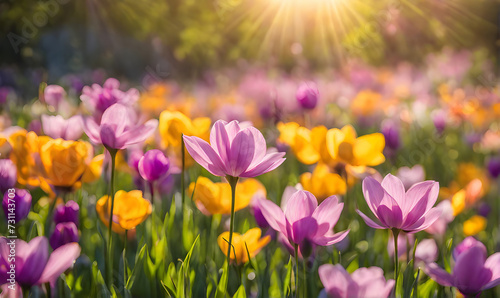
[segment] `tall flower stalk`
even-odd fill
[[[231,187],[231,207],[230,222],[229,239],[228,243],[227,260],[227,264],[229,264],[232,245],[232,241],[234,229],[234,219],[235,207],[236,189],[237,183],[239,178],[237,177],[227,176],[226,178],[228,181]],[[225,276],[227,276],[226,285],[228,282],[228,275]]]
[[[115,192],[114,191],[115,170],[116,156],[118,150],[114,149],[107,149],[111,157],[111,168],[110,189],[110,193],[109,197],[108,204],[111,203],[109,218],[108,231],[108,237],[107,256],[106,260],[107,262],[106,271],[107,281],[110,288],[111,288],[113,283],[112,272],[113,265],[112,244],[112,230],[114,203]]]

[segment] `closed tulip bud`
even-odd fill
[[[316,106],[318,102],[319,96],[319,92],[317,86],[314,82],[305,82],[301,84],[297,90],[296,94],[296,98],[301,107],[305,109],[314,109]]]
[[[163,176],[167,174],[170,166],[169,159],[165,156],[163,152],[157,149],[147,151],[144,156],[139,160],[138,167],[139,172],[142,178],[150,182],[155,181],[159,179]]]
[[[45,88],[44,93],[44,99],[46,103],[47,104],[57,108],[62,101],[63,101],[66,94],[65,90],[61,86],[57,85],[49,85]]]
[[[0,162],[0,192],[3,193],[7,191],[9,189],[14,187],[16,183],[17,175],[17,170],[15,164],[9,159],[1,159]]]
[[[64,205],[60,205],[56,207],[54,215],[54,222],[57,224],[61,223],[72,222],[77,226],[78,226],[79,222],[79,205],[74,201],[70,200]]]
[[[2,205],[7,220],[11,220],[14,219],[16,224],[28,216],[31,206],[32,197],[28,191],[24,189],[10,189],[4,193]],[[13,219],[12,214],[15,214]]]
[[[437,111],[432,114],[432,120],[434,125],[436,129],[439,134],[442,134],[444,130],[446,127],[446,114],[444,111],[440,110]]]
[[[390,120],[388,121],[384,121],[382,125],[381,131],[385,138],[385,143],[387,147],[393,150],[397,150],[400,146],[400,132],[397,124]]]
[[[54,231],[49,240],[51,246],[54,250],[66,244],[74,242],[78,242],[79,240],[78,230],[76,226],[73,222],[66,222],[57,224]]]
[[[492,177],[496,179],[499,175],[500,177],[500,159],[498,158],[493,158],[489,160],[487,167],[489,172]]]

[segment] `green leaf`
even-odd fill
[[[190,289],[189,268],[189,264],[195,246],[198,241],[199,237],[199,234],[193,243],[185,259],[182,263],[179,274],[178,273],[177,292],[177,297],[182,298],[186,297],[190,297]]]
[[[243,285],[241,285],[238,289],[234,296],[232,297],[235,298],[246,298],[246,293],[245,289]]]
[[[97,262],[95,261],[92,266],[92,288],[91,297],[97,297],[95,298],[106,297],[110,297],[111,295],[105,283],[101,273],[99,269],[98,270]]]
[[[223,298],[226,296],[227,284],[227,276],[229,268],[228,269],[228,264],[229,263],[225,262],[222,270],[223,270],[221,277],[219,281],[215,295],[215,298]]]
[[[415,278],[413,270],[413,264],[414,260],[411,260],[406,267],[406,268],[403,274],[403,291],[404,289],[403,297],[410,297],[413,287],[415,280]]]
[[[291,286],[290,288],[292,273],[293,269],[292,258],[290,255],[289,261],[285,268],[287,269],[286,274],[283,283],[283,292],[287,298],[291,293]]]

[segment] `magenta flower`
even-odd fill
[[[283,157],[285,153],[266,153],[266,142],[261,132],[253,127],[240,128],[238,121],[232,121],[228,123],[219,119],[214,125],[211,131],[210,138],[210,144],[197,137],[184,136],[184,141],[187,149],[193,159],[215,176],[250,177],[255,177],[273,170],[283,163],[285,159]]]
[[[97,84],[93,84],[91,87],[87,86],[83,87],[82,94],[80,98],[86,107],[99,119],[99,116],[103,114],[106,109],[117,103],[123,104],[127,106],[130,106],[136,102],[139,98],[139,91],[133,87],[127,91],[121,91],[119,88],[121,83],[116,79],[112,78],[108,78],[105,82],[102,87]]]
[[[467,237],[457,248],[460,247],[459,251],[453,253],[456,258],[454,267],[451,274],[442,269],[435,263],[428,264],[425,270],[426,274],[438,283],[444,286],[449,286],[456,287],[464,296],[471,297],[476,297],[484,290],[492,288],[500,284],[500,253],[496,253],[487,258],[487,251],[485,245],[471,237]]]
[[[357,297],[372,297],[383,298],[389,296],[394,286],[395,282],[393,279],[385,281],[384,273],[382,269],[378,267],[360,268],[349,274],[340,264],[334,265],[330,264],[326,264],[319,267],[318,271],[321,281],[325,288],[320,297],[340,298]]]
[[[66,244],[73,242],[79,242],[79,235],[77,227],[74,222],[65,222],[63,223],[58,223],[56,226],[54,231],[51,236],[49,240],[50,244],[53,249],[56,249]]]
[[[66,95],[66,92],[63,87],[62,87],[58,85],[49,85],[45,87],[44,92],[44,99],[47,104],[52,106],[56,108],[57,111],[59,106],[64,100]]]
[[[40,236],[34,238],[28,243],[20,239],[15,240],[3,238],[0,238],[0,284],[7,284],[7,279],[11,278],[9,256],[9,250],[15,246],[16,253],[15,264],[15,279],[17,283],[24,287],[29,287],[49,282],[53,287],[59,276],[71,266],[80,253],[81,247],[76,243],[70,243],[62,246],[55,250],[49,255],[49,246],[47,238]]]
[[[170,165],[168,158],[164,154],[163,152],[157,149],[153,149],[146,152],[143,157],[139,159],[138,168],[139,172],[143,179],[150,182],[156,181],[165,175],[166,175],[169,169]]]
[[[3,210],[6,218],[9,224],[13,223],[8,220],[14,220],[16,224],[27,217],[29,213],[31,207],[32,197],[28,190],[24,189],[10,189],[14,191],[7,190],[4,194],[2,204]],[[14,218],[8,215],[12,214],[11,211],[14,211]]]
[[[63,223],[68,222],[73,222],[77,227],[79,223],[79,206],[75,201],[71,200],[64,204],[58,205],[55,210],[54,215],[54,220],[55,224]]]
[[[17,179],[17,169],[15,164],[9,159],[0,159],[0,194],[1,194],[14,187],[16,183]]]
[[[388,173],[381,183],[370,177],[364,178],[362,188],[365,199],[370,209],[376,217],[375,221],[371,219],[359,210],[356,211],[363,219],[368,226],[378,229],[392,229],[401,230],[408,233],[414,233],[425,229],[437,220],[442,211],[436,208],[432,208],[437,199],[439,190],[439,184],[434,181],[426,181],[415,184],[406,192],[403,184],[400,179]]]
[[[131,145],[143,142],[154,132],[158,124],[158,120],[154,119],[150,120],[143,124],[138,124],[136,112],[131,108],[121,104],[115,104],[111,106],[103,113],[100,125],[90,118],[85,119],[84,125],[84,129],[90,140],[95,144],[102,144],[109,149],[123,149]]]
[[[301,84],[297,90],[296,94],[296,98],[301,107],[305,109],[314,109],[318,103],[319,93],[317,86],[314,82],[305,82]]]
[[[337,196],[331,196],[326,199],[318,206],[317,200],[314,195],[307,191],[299,190],[292,195],[288,201],[284,213],[279,206],[268,200],[260,201],[259,203],[262,214],[272,229],[284,235],[291,244],[298,245],[303,256],[307,257],[311,252],[313,245],[326,246],[332,245],[340,241],[346,237],[350,230],[334,234],[333,229],[339,218],[343,207],[343,203],[339,203]]]
[[[46,135],[54,139],[61,138],[65,140],[78,140],[83,133],[83,119],[79,114],[68,119],[64,119],[61,115],[54,116],[42,115],[42,127],[45,134]]]

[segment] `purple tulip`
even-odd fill
[[[110,78],[105,81],[102,87],[97,84],[93,84],[91,87],[87,86],[83,87],[82,94],[80,98],[86,107],[95,115],[97,120],[109,107],[117,103],[130,106],[136,102],[139,98],[139,91],[133,87],[126,92],[119,90],[120,82],[116,79]]]
[[[478,245],[479,240],[478,242],[474,237],[470,236],[466,238],[453,249],[452,254],[453,259],[456,261],[459,256],[459,255],[476,245]],[[484,249],[484,253],[486,254],[487,252],[485,246]]]
[[[210,138],[210,144],[203,140],[197,137],[183,136],[187,150],[196,162],[197,162],[211,173],[216,176],[249,177],[255,177],[273,170],[283,163],[285,153],[266,153],[266,142],[261,132],[253,127],[240,128],[238,121],[232,121],[228,123],[219,119],[214,125],[211,131]]]
[[[144,156],[142,149],[132,149],[132,151],[129,147],[128,152],[128,165],[138,173],[139,171],[139,163],[140,159]]]
[[[17,178],[17,169],[15,164],[9,159],[0,159],[0,193],[3,193],[12,188],[15,186]]]
[[[407,190],[412,186],[417,183],[425,179],[425,171],[423,167],[421,165],[417,164],[411,168],[407,167],[403,167],[399,168],[396,176],[402,181],[405,188]]]
[[[442,134],[444,130],[446,127],[446,120],[447,116],[445,111],[441,110],[436,110],[432,115],[432,120],[434,125],[436,129],[439,134]]]
[[[48,136],[54,139],[61,138],[65,140],[78,140],[82,136],[83,132],[83,120],[80,115],[76,115],[68,119],[64,119],[61,115],[54,116],[42,115],[42,125],[44,133]]]
[[[111,106],[103,113],[101,121],[99,126],[92,118],[86,118],[84,122],[84,129],[90,140],[95,144],[102,144],[108,149],[123,149],[131,145],[143,142],[154,132],[158,124],[158,120],[152,119],[141,125],[137,123],[137,116],[134,110],[131,108],[121,104],[115,104]]]
[[[251,210],[254,216],[256,222],[258,226],[262,229],[268,228],[270,226],[269,225],[264,216],[262,213],[261,209],[260,202],[267,199],[260,193],[259,194],[255,196],[252,200],[251,205]]]
[[[400,146],[400,133],[398,125],[393,121],[391,120],[387,120],[382,123],[381,131],[385,138],[386,147],[393,150],[397,150]]]
[[[489,172],[491,176],[492,177],[496,179],[499,175],[500,177],[500,158],[493,158],[489,160],[488,163],[487,167]]]
[[[64,88],[58,85],[49,85],[45,87],[44,94],[44,99],[47,104],[56,108],[57,110],[62,100],[63,102],[66,95]]]
[[[484,290],[492,288],[500,284],[500,253],[496,253],[487,258],[487,251],[485,245],[471,237],[467,237],[455,250],[459,248],[457,253],[453,252],[456,257],[456,262],[451,274],[441,268],[435,263],[428,264],[425,269],[426,274],[441,285],[456,287],[464,296],[471,297],[476,297]]]
[[[318,103],[319,93],[317,86],[314,82],[305,82],[301,84],[297,90],[296,94],[296,98],[301,107],[305,109],[314,109]]]
[[[14,219],[16,224],[28,216],[31,206],[32,198],[28,190],[22,189],[16,189],[12,191],[7,190],[4,194],[3,198],[2,205],[6,219],[10,220]],[[15,215],[12,219],[12,210]]]
[[[309,256],[312,250],[313,245],[328,246],[337,243],[346,237],[350,230],[334,234],[333,229],[339,218],[343,207],[343,203],[339,203],[336,196],[327,197],[319,206],[316,198],[310,192],[299,190],[293,194],[287,203],[285,212],[278,206],[271,201],[265,200],[260,202],[261,211],[264,217],[272,229],[284,235],[290,243],[299,246],[301,254],[305,257]]]
[[[37,119],[33,119],[28,125],[28,126],[27,130],[36,133],[37,135],[41,135],[42,133],[42,125],[41,121]]]
[[[408,233],[414,233],[425,229],[437,220],[442,211],[436,208],[432,208],[437,199],[439,191],[439,184],[434,181],[426,181],[415,184],[405,193],[405,189],[403,184],[400,179],[388,173],[381,183],[370,177],[364,178],[362,187],[365,199],[372,213],[377,217],[374,221],[357,209],[357,212],[364,220],[367,225],[373,228],[380,229],[394,229],[401,230]]]
[[[0,87],[0,105],[2,105],[6,103],[7,102],[7,98],[8,96],[11,91],[11,89],[7,87]]]
[[[319,267],[318,271],[320,279],[325,288],[320,297],[340,298],[357,297],[378,297],[383,298],[389,296],[394,286],[395,281],[391,279],[386,281],[385,279],[383,270],[379,267],[359,268],[350,274],[339,264],[334,265],[330,264],[326,264]]]
[[[53,233],[50,238],[50,244],[53,249],[56,249],[66,244],[73,242],[79,242],[79,236],[77,226],[72,222],[65,222],[63,223],[59,223],[57,224]]]
[[[162,177],[167,174],[170,164],[168,159],[163,152],[157,149],[153,149],[146,152],[143,157],[139,160],[138,167],[139,172],[143,179],[149,182],[156,181]]]
[[[483,216],[481,217],[487,218],[491,211],[491,207],[488,203],[484,202],[480,204],[478,208],[478,215]]]
[[[34,238],[28,243],[20,239],[12,240],[13,239],[0,238],[0,280],[5,281],[11,277],[10,271],[9,250],[14,249],[16,253],[15,262],[15,279],[17,283],[24,287],[30,287],[34,285],[40,285],[49,282],[53,288],[59,276],[71,266],[80,253],[81,247],[76,243],[70,243],[62,246],[55,250],[49,256],[48,239],[42,236]]]
[[[75,201],[71,200],[64,205],[58,205],[55,210],[54,215],[54,220],[55,224],[70,222],[74,223],[77,227],[79,223],[79,206]]]

